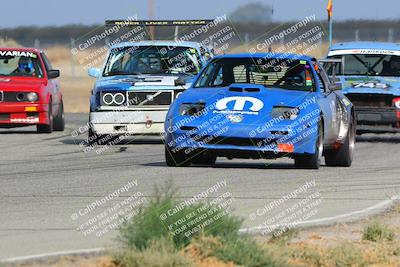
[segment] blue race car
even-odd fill
[[[263,158],[272,159],[282,157],[289,157],[294,159],[297,168],[319,169],[323,155],[327,166],[351,166],[355,141],[355,129],[353,105],[339,90],[338,86],[331,84],[325,71],[314,58],[299,55],[267,53],[269,54],[242,54],[217,56],[198,74],[192,86],[178,97],[169,108],[165,123],[165,158],[167,166],[184,166],[190,164],[214,164],[217,157],[238,158]]]
[[[375,133],[396,132],[400,132],[400,45],[392,43],[368,42],[351,42],[349,43],[340,43],[332,46],[328,54],[328,59],[339,60],[343,62],[337,73],[343,88],[343,92],[354,105],[357,118],[357,133],[361,134],[370,132]],[[332,74],[332,68],[327,68],[329,74]]]

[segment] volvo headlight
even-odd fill
[[[271,115],[273,118],[277,118],[282,117],[283,119],[290,120],[295,120],[298,116],[300,111],[299,108],[295,107],[278,106],[274,106],[272,110]]]
[[[126,100],[126,98],[124,94],[120,92],[116,93],[108,92],[104,93],[103,93],[101,98],[102,100],[102,104],[110,106],[119,106],[124,104]]]
[[[30,92],[26,94],[26,98],[29,102],[33,102],[38,101],[39,97],[37,93],[33,92]]]
[[[179,114],[183,116],[197,116],[201,115],[202,111],[204,110],[205,104],[203,103],[182,103],[180,107]]]

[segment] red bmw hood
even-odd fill
[[[0,76],[0,91],[34,91],[39,90],[41,86],[46,84],[46,80],[44,79],[39,78],[19,77],[8,77]]]

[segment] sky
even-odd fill
[[[0,28],[5,28],[21,26],[59,26],[67,24],[102,24],[107,19],[122,19],[130,15],[137,15],[139,19],[148,19],[148,13],[147,0],[60,0],[29,0],[9,1],[1,0],[2,14],[0,18]],[[326,10],[327,0],[201,0],[155,0],[155,19],[207,19],[230,13],[240,6],[252,2],[257,2],[274,5],[274,13],[273,20],[278,21],[295,21],[310,15],[315,14],[317,18],[323,20],[327,17]],[[336,20],[357,19],[400,19],[400,0],[333,0],[334,8],[334,16]]]

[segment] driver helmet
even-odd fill
[[[30,73],[34,72],[34,65],[32,59],[27,57],[21,57],[19,60],[18,64],[18,68],[19,72],[26,73]]]

